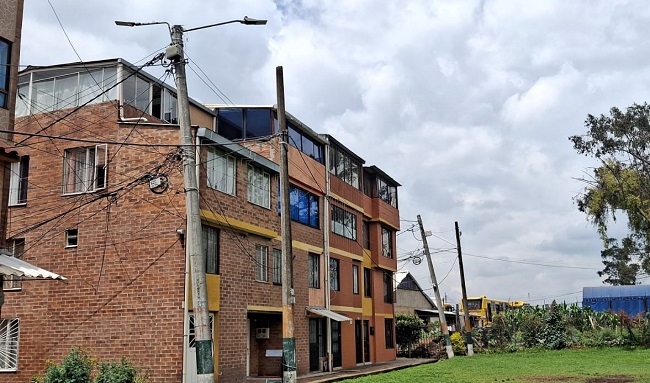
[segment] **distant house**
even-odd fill
[[[650,299],[650,285],[635,285],[631,286],[610,286],[588,287],[583,287],[583,299],[582,303],[583,307],[590,307],[596,311],[611,311],[616,312],[623,311],[632,316],[635,316],[648,311],[648,302]]]
[[[411,273],[407,271],[399,271],[395,273],[396,298],[394,306],[395,311],[395,315],[415,315],[427,322],[435,322],[439,321],[439,314],[438,309],[433,299],[426,294]],[[454,330],[456,326],[456,314],[453,310],[453,305],[445,303],[445,318],[450,330]]]

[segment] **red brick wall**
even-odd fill
[[[163,162],[167,153],[174,149],[169,147],[139,147],[108,144],[108,189],[86,194],[62,195],[63,154],[65,149],[93,144],[30,137],[23,151],[30,156],[29,188],[27,206],[10,208],[9,235],[26,239],[24,260],[69,278],[67,283],[48,281],[23,282],[22,292],[8,293],[2,316],[21,318],[18,373],[0,375],[2,382],[26,382],[31,376],[43,373],[46,360],[60,361],[73,347],[83,347],[94,357],[103,360],[126,357],[150,373],[153,382],[180,382],[182,372],[184,273],[184,252],[175,230],[184,227],[184,201],[180,162],[174,162],[162,170],[169,175],[171,187],[164,195],[151,193],[147,183],[128,185]],[[46,134],[112,142],[124,141],[156,144],[177,143],[178,129],[159,126],[117,125],[117,109],[111,102],[92,106],[48,128]],[[65,111],[17,121],[17,130],[35,132],[47,126]],[[78,228],[78,247],[65,248],[65,229]],[[108,191],[116,191],[116,194],[92,200]]]

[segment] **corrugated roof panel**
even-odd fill
[[[5,275],[10,275],[28,278],[61,280],[63,281],[67,280],[66,278],[54,273],[38,267],[17,258],[0,253],[0,274]]]

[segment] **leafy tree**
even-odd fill
[[[624,238],[622,242],[624,247],[619,247],[615,239],[609,238],[610,245],[600,253],[605,267],[603,270],[598,272],[598,276],[608,276],[603,282],[613,285],[632,285],[636,284],[636,277],[640,268],[639,264],[632,261],[631,255],[638,254],[635,242],[629,238]]]
[[[634,104],[623,111],[615,107],[611,108],[609,116],[602,115],[598,116],[588,115],[585,124],[588,134],[569,136],[577,153],[596,158],[601,162],[600,166],[594,169],[592,178],[582,179],[587,185],[582,194],[576,197],[578,207],[588,218],[597,229],[604,243],[605,251],[618,242],[612,242],[608,232],[608,225],[618,219],[616,213],[626,215],[629,234],[623,241],[623,252],[634,250],[627,255],[638,253],[640,269],[650,273],[650,109],[650,105],[645,104]],[[614,276],[613,280],[621,279],[617,276],[629,274],[634,268],[626,268],[630,262],[623,259],[606,264],[606,270],[602,271],[603,275]],[[607,258],[624,255],[615,250],[610,253],[603,254]]]
[[[553,301],[549,309],[541,335],[542,342],[547,349],[561,349],[567,347],[567,339],[566,324],[562,317],[560,310],[556,302]]]
[[[396,341],[401,350],[407,349],[410,351],[411,346],[417,343],[421,339],[424,326],[424,321],[416,316],[402,315],[396,315]]]

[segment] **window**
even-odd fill
[[[292,185],[290,185],[290,211],[291,219],[301,223],[315,228],[319,228],[319,198],[315,195]]]
[[[372,295],[371,274],[371,269],[367,268],[364,268],[364,296],[367,297],[371,297]]]
[[[384,321],[385,321],[384,326],[385,324],[385,344],[387,349],[391,349],[394,348],[394,336],[393,319],[391,318],[385,318]]]
[[[7,240],[8,250],[14,255],[12,256],[18,259],[22,259],[23,257],[25,246],[25,239],[19,239]],[[20,290],[22,287],[22,282],[20,277],[11,275],[5,275],[4,280],[3,290]]]
[[[363,245],[364,250],[365,249],[370,249],[370,229],[369,222],[364,220],[362,224]]]
[[[219,109],[217,120],[217,133],[222,136],[230,140],[239,140],[247,138],[253,138],[269,136],[273,134],[271,118],[271,109],[267,108],[235,108],[231,109]]]
[[[323,164],[323,147],[322,145],[300,131],[294,126],[289,122],[287,122],[287,126],[289,133],[289,144],[304,153],[318,162]]]
[[[379,198],[397,209],[397,187],[390,184],[380,177],[377,177],[377,191]]]
[[[125,79],[122,84],[122,88],[123,100],[125,104],[128,104],[143,112],[151,114],[149,106],[151,104],[150,89],[150,83],[142,78],[135,75],[131,75]]]
[[[392,231],[384,227],[382,227],[382,254],[384,257],[391,258],[393,257],[393,240]]]
[[[12,206],[24,204],[27,202],[28,179],[29,167],[29,156],[22,156],[19,162],[13,163],[11,165],[10,187],[9,196],[9,205]]]
[[[393,303],[393,277],[392,272],[387,271],[383,271],[383,282],[384,298],[384,302],[387,303]]]
[[[11,43],[5,40],[0,39],[0,108],[7,108],[8,104],[9,83],[10,78],[11,62]]]
[[[219,274],[219,230],[215,228],[210,226],[202,225],[202,240],[203,250],[206,257],[206,273],[211,274]]]
[[[118,69],[114,66],[89,70],[85,68],[81,71],[76,67],[41,71],[37,73],[28,73],[19,77],[18,91],[20,96],[16,103],[16,118],[33,113],[41,113],[57,109],[70,108],[86,104],[93,104],[117,99],[116,74]]]
[[[65,150],[63,181],[63,193],[66,194],[91,192],[106,188],[107,184],[107,179],[106,175],[107,169],[107,144],[103,144],[92,147],[88,147],[69,149]]]
[[[18,352],[19,332],[19,318],[11,318],[9,319],[4,319],[0,320],[0,371],[17,371]]]
[[[352,269],[353,275],[352,274],[353,290],[353,294],[359,294],[359,266],[357,265],[352,265]]]
[[[235,195],[235,159],[221,151],[214,149],[209,149],[207,159],[207,176],[208,186],[215,189],[228,194]]]
[[[360,163],[339,149],[332,146],[329,153],[330,161],[329,172],[357,189],[359,188],[359,173]]]
[[[266,208],[270,208],[270,177],[269,173],[265,172],[258,168],[249,165],[248,170],[248,201],[252,203]]]
[[[320,254],[310,253],[308,254],[309,258],[309,288],[320,288]]]
[[[188,347],[193,348],[197,347],[196,346],[195,320],[194,313],[189,313],[189,320],[188,327],[189,325],[188,338],[187,336],[188,342]],[[209,324],[210,336],[214,341],[214,314],[209,312]]]
[[[343,209],[333,205],[332,210],[332,229],[334,233],[341,235],[349,239],[356,240],[357,238],[356,219],[356,215]]]
[[[65,247],[77,247],[78,245],[78,229],[67,229],[65,233]]]
[[[330,273],[330,290],[339,291],[340,289],[339,280],[340,282],[339,275],[339,260],[332,258],[331,257],[329,261]]]
[[[268,280],[268,247],[261,245],[256,245],[256,281],[267,282]]]
[[[282,285],[282,253],[281,249],[273,249],[273,266],[272,264],[273,270],[273,283],[278,285]]]

